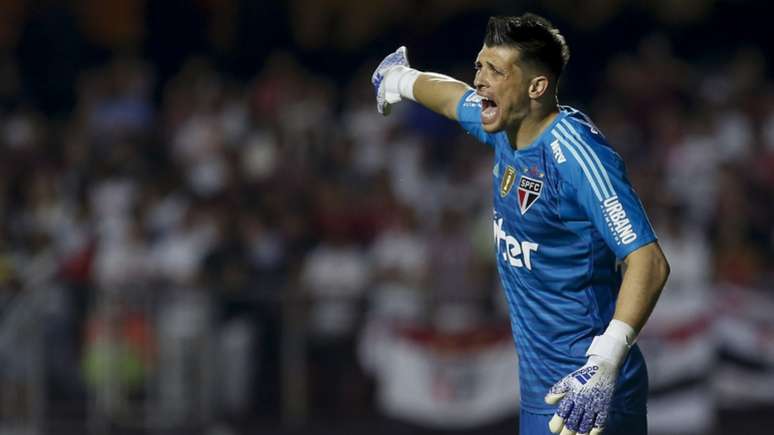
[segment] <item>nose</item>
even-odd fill
[[[479,69],[478,71],[477,69],[474,79],[474,88],[477,90],[481,90],[486,87],[488,86],[488,84],[484,78],[484,76],[481,69]]]

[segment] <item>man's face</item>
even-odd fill
[[[517,124],[525,117],[529,107],[528,80],[521,65],[519,49],[503,46],[497,46],[489,47],[484,45],[478,55],[475,64],[477,69],[474,84],[477,94],[482,97],[482,103],[481,120],[484,130],[490,133],[497,132],[508,128],[508,126]]]

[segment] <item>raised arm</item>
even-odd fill
[[[464,93],[472,88],[463,82],[441,74],[433,73],[421,73],[414,84],[413,90],[416,101],[431,110],[453,120],[457,120],[457,106]]]
[[[464,93],[472,88],[463,82],[441,74],[422,72],[410,67],[406,53],[405,47],[400,47],[397,51],[387,56],[376,69],[372,76],[372,82],[377,94],[377,108],[379,112],[385,115],[389,114],[391,105],[400,101],[405,98],[418,102],[429,109],[450,119],[457,120],[457,106]]]

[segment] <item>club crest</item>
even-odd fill
[[[544,182],[525,176],[520,177],[518,189],[518,198],[521,214],[524,215],[527,211],[536,201],[540,196]],[[502,194],[502,186],[501,188],[501,196]]]
[[[515,168],[509,165],[506,168],[503,174],[500,187],[500,196],[503,197],[507,196],[510,191],[515,180],[515,176],[516,172]]]

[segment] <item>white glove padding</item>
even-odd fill
[[[548,404],[559,404],[556,412],[549,423],[550,432],[565,435],[585,434],[598,435],[603,432],[610,404],[616,384],[620,368],[630,347],[625,339],[619,335],[606,333],[603,335],[595,337],[586,354],[589,358],[584,366],[563,378],[551,388],[545,399]]]
[[[403,97],[414,99],[413,94],[413,84],[420,72],[412,69],[410,67],[405,46],[401,46],[396,51],[385,57],[377,67],[372,75],[371,81],[376,93],[377,105],[377,109],[380,114],[388,115],[390,111],[390,105],[401,101]]]

